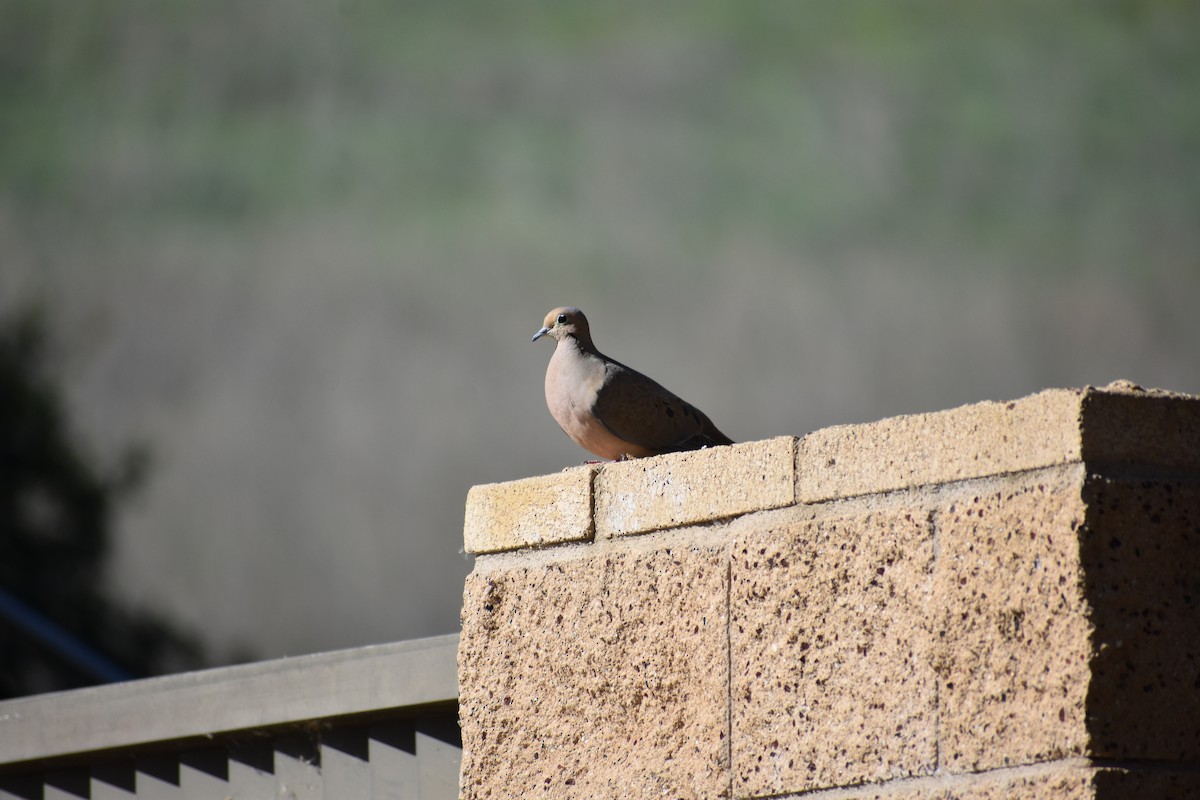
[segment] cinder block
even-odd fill
[[[1082,466],[1069,466],[1056,471],[996,480],[985,489],[952,497],[934,517],[939,552],[934,571],[936,665],[941,678],[940,696],[941,769],[961,772],[1082,755],[1087,751],[1086,717],[1092,630],[1079,555],[1078,532],[1085,519]]]
[[[930,773],[936,769],[936,677],[931,664],[929,610],[934,555],[931,524],[923,513],[888,512],[838,519],[816,520],[744,535],[734,542],[731,582],[731,636],[734,792],[737,797],[757,797]]]
[[[1080,542],[1086,570],[1084,588],[1094,624],[1091,681],[1087,699],[1091,754],[1102,758],[1200,762],[1200,488],[1195,481],[1116,479],[1091,476],[1085,490],[1088,511]]]
[[[592,512],[592,485],[597,466],[587,465],[548,475],[507,482],[473,486],[468,492],[464,524],[464,541],[466,552],[474,554],[491,553],[534,546],[541,546],[591,539],[593,535]]]
[[[596,533],[598,537],[612,537],[705,522],[760,510],[784,507],[795,503],[795,437],[783,436],[765,440],[604,465],[596,479]]]
[[[1078,461],[1112,464],[1200,467],[1200,398],[1137,387],[1124,380],[1102,388],[1052,389],[1010,402],[985,402],[939,412],[896,417],[867,424],[831,427],[808,434],[798,444],[798,501],[806,503],[1038,469]]]
[[[1078,460],[1080,456],[1079,410],[1081,390],[1050,390],[1010,402],[985,402],[944,411],[891,418],[868,424],[830,427],[808,434],[799,442],[798,471],[798,501],[808,503],[1034,469]]]
[[[1161,769],[1146,769],[1099,767],[1075,759],[1066,761],[972,775],[950,775],[910,782],[906,786],[866,787],[838,791],[839,800],[1041,800],[1048,798],[1056,800],[1184,800],[1200,796],[1200,773],[1182,771],[1172,772]]]
[[[1101,389],[1086,388],[1081,397],[1081,443],[1082,459],[1093,464],[1129,464],[1200,468],[1200,398],[1157,390],[1142,389],[1126,382],[1117,382]]]
[[[687,547],[600,552],[571,560],[471,573],[466,586],[460,647],[460,715],[463,737],[463,798],[598,797],[714,798],[728,794],[728,659],[727,652],[728,550]]]
[[[1146,800],[1151,797],[1157,800],[1187,800],[1200,797],[1200,772],[1182,765],[1180,771],[1172,771],[1170,765],[1158,765],[1145,769],[1137,769],[1135,764],[1126,769],[1116,768],[1097,769],[1093,778],[1094,796],[1097,800]]]

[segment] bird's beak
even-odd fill
[[[549,327],[543,327],[532,337],[531,342],[535,342],[541,337],[549,332]]]

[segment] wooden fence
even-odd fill
[[[356,798],[457,798],[461,743],[457,718],[456,635],[451,635],[196,672],[0,702],[0,799],[41,800],[140,798],[202,800],[278,798],[345,800]]]

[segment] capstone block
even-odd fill
[[[984,402],[939,412],[895,417],[867,424],[830,427],[808,434],[799,442],[799,502],[808,503],[1040,468],[1078,460],[1080,451],[1079,412],[1081,390],[1049,390],[1011,402]]]
[[[787,506],[795,503],[795,437],[783,437],[604,465],[596,479],[596,532],[598,537],[612,537],[711,521],[750,512]]]
[[[1099,389],[1089,388],[1082,391],[1080,416],[1081,438],[1081,458],[1092,464],[1130,464],[1193,468],[1200,468],[1200,397],[1138,387],[1127,381],[1119,381]]]
[[[540,546],[592,539],[593,534],[592,511],[592,481],[597,468],[594,464],[570,469],[560,473],[507,482],[473,486],[468,492],[464,525],[464,540],[466,552],[474,554],[491,553],[534,546]]]

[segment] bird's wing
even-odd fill
[[[606,359],[606,374],[604,383],[598,390],[592,411],[599,421],[615,435],[623,440],[658,453],[698,448],[710,444],[729,443],[702,412],[643,374],[610,359]],[[725,441],[712,441],[708,429]]]

